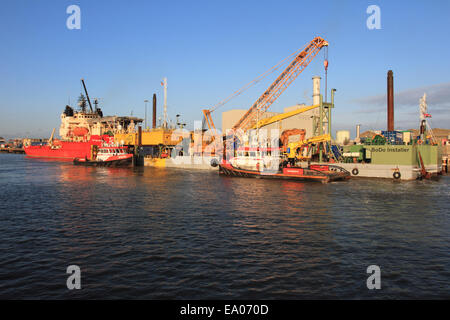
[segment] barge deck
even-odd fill
[[[237,168],[228,163],[219,165],[219,173],[225,175],[236,177],[254,178],[277,179],[307,181],[319,181],[323,183],[327,183],[332,181],[345,180],[350,178],[350,173],[346,170],[338,166],[332,165],[312,165],[307,168],[295,167],[287,167],[277,171],[264,171],[248,170]]]

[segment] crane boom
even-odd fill
[[[85,85],[84,79],[81,79],[81,81],[83,85],[86,95],[89,105],[91,113],[93,112],[93,110],[89,96]]]
[[[234,131],[241,129],[245,131],[252,127],[258,116],[261,116],[282,93],[298,76],[309,64],[322,48],[329,45],[322,37],[316,37],[308,44],[305,47],[294,59],[290,64],[271,85],[258,99],[253,105],[233,127]]]
[[[285,119],[301,113],[303,113],[313,109],[318,108],[321,106],[319,105],[311,105],[313,106],[309,106],[298,109],[285,113],[279,114],[269,118],[265,118],[261,120],[260,120],[251,127],[251,129],[255,129],[263,127],[273,123],[281,121]]]

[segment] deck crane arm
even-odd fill
[[[204,120],[206,123],[210,131],[211,130],[213,132],[213,136],[217,135],[216,134],[216,128],[212,118],[211,113],[215,110],[213,109],[204,109],[206,110],[202,110],[204,115]]]
[[[211,108],[209,109],[202,110],[204,118],[203,117],[204,122],[208,127],[211,131],[215,132],[216,130],[213,120],[211,116],[212,112],[224,105],[234,98],[240,95],[248,89],[258,83],[264,78],[278,69],[293,57],[297,56],[301,50],[298,50],[282,60],[274,66],[257,77],[239,89],[234,92],[229,96]]]
[[[296,142],[292,142],[287,144],[287,148],[283,151],[287,154],[288,158],[303,157],[299,154],[298,153],[298,149],[305,146],[312,144],[318,144],[326,142],[331,140],[331,138],[330,134],[324,134],[322,135],[313,137],[309,139],[305,140],[301,140]]]
[[[298,114],[300,114],[316,108],[320,108],[320,105],[312,105],[314,106],[309,106],[298,109],[285,113],[279,114],[269,118],[265,118],[260,120],[254,124],[251,128],[251,129],[255,129],[263,127],[273,123],[278,122]]]
[[[93,110],[91,102],[85,85],[84,79],[81,79],[82,84],[88,101],[91,113],[93,112]]]
[[[328,42],[320,37],[316,37],[308,44],[305,47],[294,59],[275,81],[271,85],[258,99],[253,105],[233,127],[234,131],[241,129],[245,131],[252,127],[255,123],[257,117],[262,115],[270,106],[282,93],[298,76],[309,64],[322,48],[328,46]]]

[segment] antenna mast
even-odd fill
[[[164,108],[163,106],[164,114],[164,118],[163,127],[166,128],[167,128],[168,125],[167,120],[167,79],[166,76],[163,80],[164,92]]]

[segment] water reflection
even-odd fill
[[[71,263],[80,264],[86,277],[79,298],[178,298],[182,299],[231,298],[278,299],[325,298],[373,298],[365,286],[367,265],[378,264],[382,268],[384,285],[377,297],[414,298],[444,297],[448,296],[450,224],[448,194],[450,178],[446,176],[438,182],[416,182],[401,184],[380,180],[351,180],[347,182],[326,184],[222,177],[215,172],[189,171],[161,168],[137,168],[133,169],[78,167],[71,164],[29,160],[19,157],[5,158],[0,155],[1,170],[0,175],[0,209],[2,221],[0,225],[0,268],[2,275],[0,298],[69,298],[74,297],[60,284],[66,281],[64,270]]]

